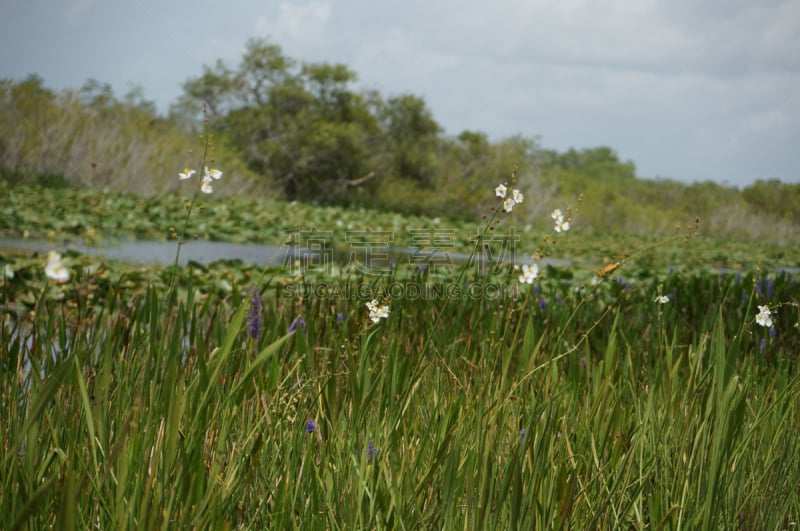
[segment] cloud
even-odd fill
[[[266,15],[257,17],[255,25],[256,32],[260,34],[269,34],[277,43],[289,43],[294,47],[303,43],[316,41],[316,36],[324,33],[331,14],[331,3],[327,1],[313,1],[306,4],[297,4],[293,2],[282,2],[270,9]]]

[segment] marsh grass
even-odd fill
[[[800,395],[794,306],[778,311],[780,333],[760,352],[761,331],[752,324],[759,277],[673,275],[659,280],[671,303],[654,305],[655,284],[604,282],[588,296],[560,282],[543,283],[540,295],[549,301],[543,310],[531,291],[499,300],[391,301],[391,317],[373,326],[360,299],[282,299],[279,284],[262,286],[264,327],[260,340],[246,335],[247,284],[237,282],[229,295],[199,290],[190,276],[180,277],[175,305],[170,303],[157,283],[135,292],[122,280],[95,291],[92,305],[77,302],[91,279],[78,278],[60,301],[44,290],[30,313],[4,312],[0,336],[2,359],[0,526],[7,529],[72,528],[487,528],[652,528],[656,529],[789,528],[800,516],[800,451],[795,440],[800,424],[796,409]],[[796,300],[797,280],[785,275],[773,278],[773,300]],[[286,333],[295,316],[303,316],[308,327]],[[351,278],[350,282],[375,284],[375,278]],[[304,429],[310,418],[317,426],[311,434]],[[5,302],[14,293],[5,285]]]

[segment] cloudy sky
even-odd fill
[[[163,112],[181,93],[181,84],[218,59],[237,66],[249,37],[268,37],[297,61],[345,63],[359,74],[358,87],[377,89],[385,96],[410,92],[423,97],[449,135],[466,129],[484,131],[494,140],[516,134],[537,138],[544,148],[557,149],[611,146],[623,160],[633,160],[641,177],[688,181],[711,180],[741,186],[761,178],[800,183],[800,0],[406,0],[398,3],[375,0],[245,0],[226,2],[203,0],[2,0],[0,7],[0,78],[21,78],[37,72],[50,88],[80,87],[88,77],[111,84],[119,96],[138,84]]]

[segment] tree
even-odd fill
[[[436,172],[436,152],[439,145],[438,136],[441,130],[440,126],[433,118],[423,99],[412,95],[402,95],[388,99],[380,112],[382,125],[385,132],[386,148],[391,154],[390,171],[393,175],[414,181],[424,188],[430,188]]]
[[[332,202],[338,201],[348,194],[349,184],[361,178],[370,171],[368,139],[379,132],[377,121],[370,111],[370,102],[349,87],[356,79],[356,73],[341,64],[309,63],[301,65],[284,55],[280,47],[263,39],[255,39],[248,42],[245,53],[237,70],[232,70],[219,61],[214,69],[206,68],[202,77],[188,80],[184,86],[183,109],[190,109],[205,101],[212,116],[211,124],[214,131],[223,136],[222,140],[236,146],[250,169],[265,176],[271,176],[279,183],[288,198]]]

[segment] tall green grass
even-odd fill
[[[368,321],[363,300],[282,297],[279,283],[262,284],[264,330],[259,340],[247,335],[248,281],[236,282],[228,295],[200,289],[184,276],[173,300],[158,283],[136,290],[121,280],[94,292],[93,303],[79,303],[82,278],[60,300],[44,289],[28,312],[9,302],[13,292],[5,285],[0,343],[2,350],[0,525],[3,529],[106,528],[512,529],[595,528],[710,529],[789,529],[800,516],[800,421],[796,305],[779,308],[775,338],[753,323],[754,304],[766,298],[756,277],[674,275],[627,285],[613,281],[580,291],[555,281],[514,297],[466,300],[392,300],[390,317],[376,325]],[[784,274],[771,280],[773,300],[792,301],[798,296],[796,280]],[[653,302],[658,283],[672,301],[660,306]],[[286,332],[297,315],[307,326]],[[350,279],[377,288],[382,280]],[[310,418],[317,429],[305,430]]]

